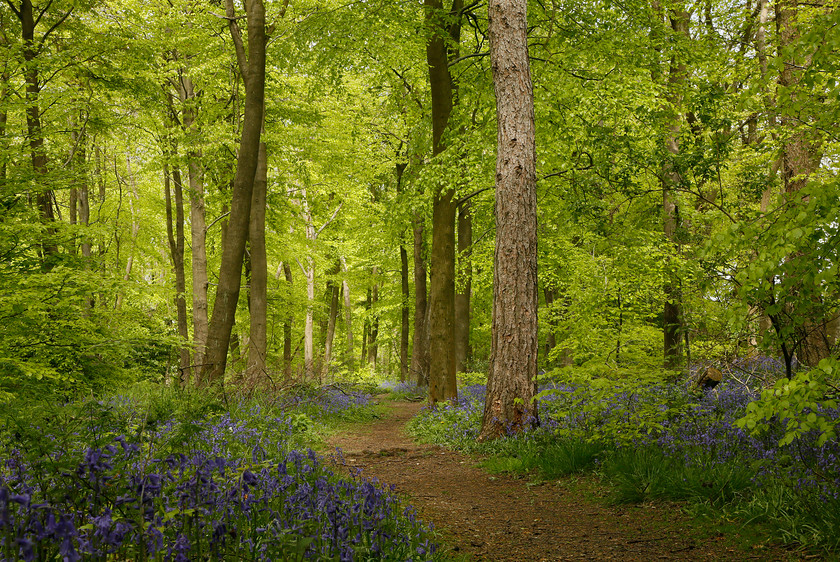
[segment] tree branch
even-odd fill
[[[335,218],[340,210],[344,206],[342,201],[336,208],[329,219],[327,220],[315,234],[315,240],[320,234]]]
[[[21,13],[15,8],[14,4],[12,4],[11,0],[6,0],[6,2],[18,18],[18,19],[22,19]]]
[[[485,191],[496,188],[495,186],[488,186],[490,187],[481,188],[466,196],[457,200],[455,204],[457,208],[460,207],[465,203],[475,196]]]
[[[41,42],[41,46],[43,46],[49,36],[70,16],[73,11],[72,6],[57,22],[46,31],[42,37]],[[40,52],[40,46],[39,49]]]
[[[49,0],[44,8],[40,12],[34,22],[34,24],[33,29],[38,25],[41,19],[53,3],[53,0]]]
[[[235,9],[233,4],[233,0],[226,0],[226,18],[228,21],[230,32],[235,48],[238,65],[241,73],[247,85],[250,81],[250,77],[248,73],[247,59],[243,42],[240,30],[236,20]]]

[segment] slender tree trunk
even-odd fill
[[[400,381],[404,382],[408,379],[409,363],[408,354],[409,348],[410,326],[410,292],[408,262],[408,254],[404,242],[400,246],[401,280],[402,297],[401,308],[400,353]]]
[[[494,289],[491,362],[480,439],[492,439],[510,431],[520,430],[537,424],[537,407],[535,402],[538,349],[537,223],[535,132],[532,85],[530,75],[527,41],[527,0],[489,0],[489,33],[498,127],[496,177],[496,245],[494,257]]]
[[[461,291],[455,294],[455,337],[456,359],[456,372],[463,372],[467,370],[467,364],[470,358],[471,352],[470,346],[471,292],[472,267],[471,262],[472,230],[471,201],[468,200],[461,205],[458,217],[458,251],[459,277],[463,280],[459,284]]]
[[[302,268],[306,280],[307,294],[307,305],[304,330],[304,370],[306,381],[313,381],[315,376],[314,367],[314,309],[315,287],[315,280],[314,259],[311,255],[307,257],[307,268]]]
[[[556,298],[556,290],[545,286],[544,293],[548,320],[547,322],[548,328],[546,336],[546,357],[548,357],[556,345],[555,325],[554,314],[552,310],[553,304]]]
[[[175,276],[175,300],[177,315],[178,332],[182,342],[179,352],[179,364],[180,374],[178,382],[180,386],[185,387],[191,379],[190,356],[190,350],[187,344],[189,337],[185,294],[186,288],[184,260],[185,247],[183,191],[181,182],[180,171],[172,174],[174,182],[175,216],[173,226],[172,192],[169,165],[164,164],[164,184],[166,205],[167,233],[171,259]]]
[[[340,285],[334,282],[328,284],[328,291],[330,296],[328,322],[325,339],[324,350],[324,359],[322,376],[325,380],[328,374],[332,360],[332,353],[338,310]]]
[[[665,237],[675,248],[678,244],[677,232],[678,212],[674,190],[683,181],[675,163],[680,152],[679,143],[682,118],[677,108],[681,105],[680,89],[685,80],[686,66],[680,59],[679,49],[675,48],[671,56],[668,78],[666,99],[663,108],[668,116],[667,131],[665,141],[665,153],[660,178],[663,200],[663,229]],[[664,366],[669,369],[679,369],[683,362],[682,339],[683,330],[681,309],[682,301],[679,277],[674,270],[674,258],[669,256],[666,263],[664,284],[663,339]],[[682,6],[676,6],[669,15],[672,28],[676,35],[687,39],[689,34],[689,17]],[[658,70],[654,70],[654,79],[658,78]],[[660,9],[655,4],[656,12]]]
[[[431,262],[431,286],[429,400],[433,405],[441,401],[457,399],[455,339],[455,235],[456,202],[454,188],[447,185],[438,185],[433,198],[433,228]],[[448,125],[454,101],[454,89],[448,65],[449,59],[447,40],[458,43],[462,2],[455,0],[450,16],[456,20],[453,24],[444,20],[442,0],[424,0],[426,24],[431,34],[426,46],[432,101],[433,156],[444,151],[443,135]]]
[[[247,377],[252,383],[262,383],[266,373],[267,333],[267,282],[268,276],[265,237],[265,223],[267,184],[267,159],[265,142],[260,142],[258,162],[252,195],[249,237],[251,273],[249,293],[250,332],[249,339]]]
[[[355,366],[354,345],[354,340],[352,324],[352,300],[351,300],[349,283],[347,279],[347,267],[345,257],[340,257],[341,267],[344,277],[342,281],[342,289],[344,302],[346,335],[347,341],[346,360],[348,368],[352,370]]]
[[[375,282],[370,290],[368,294],[369,324],[370,328],[368,332],[369,339],[367,349],[367,359],[368,363],[376,367],[378,363],[378,343],[377,341],[379,329],[379,322],[377,306],[378,302],[378,283]],[[374,279],[377,275],[377,268],[374,267],[372,273]]]
[[[183,107],[182,124],[191,142],[187,150],[190,208],[190,219],[192,286],[192,316],[194,357],[193,362],[198,370],[203,368],[208,328],[208,283],[206,241],[206,217],[204,193],[204,177],[200,151],[196,146],[200,132],[196,124],[196,112],[194,105],[196,96],[192,80],[185,74],[181,80],[181,89],[180,94]]]
[[[425,386],[429,384],[429,334],[427,286],[427,274],[424,253],[424,231],[425,227],[422,215],[418,213],[414,216],[413,231],[413,238],[415,301],[414,331],[412,349],[411,372],[418,386]]]
[[[371,290],[367,288],[365,304],[365,310],[366,312],[363,324],[362,341],[360,360],[360,365],[363,366],[367,363],[368,358],[367,349],[367,345],[369,340],[370,324],[371,298]]]
[[[11,77],[9,66],[10,61],[6,60],[0,73],[0,156],[0,191],[5,190],[8,175],[7,158],[8,142],[7,127],[8,121],[7,100],[11,91],[9,84]],[[0,26],[5,24],[4,17],[0,13]],[[2,48],[6,47],[5,40]]]
[[[139,202],[139,193],[135,174],[131,164],[131,156],[126,156],[126,170],[128,177],[130,192],[128,199],[132,225],[131,232],[131,243],[125,269],[124,279],[127,283],[130,280],[136,251],[136,243],[140,229],[140,224],[137,215],[137,210],[135,204]],[[117,295],[115,306],[116,309],[120,309],[124,298],[123,292]]]
[[[284,320],[284,326],[283,330],[284,334],[283,352],[284,375],[287,381],[291,378],[292,372],[292,333],[293,317],[291,303],[287,303],[288,312]],[[291,296],[293,282],[291,268],[290,264],[283,262],[283,270],[286,282],[288,286],[289,295]]]
[[[232,197],[228,231],[223,249],[218,283],[212,316],[208,330],[205,364],[201,371],[201,382],[206,385],[223,385],[228,349],[240,290],[242,266],[250,219],[250,211],[252,192],[258,161],[264,102],[265,76],[265,12],[262,0],[250,0],[245,4],[248,29],[248,48],[246,53],[235,17],[233,0],[225,0],[229,24],[246,90],[244,117]]]

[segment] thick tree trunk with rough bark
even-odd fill
[[[453,186],[440,185],[435,188],[433,200],[433,225],[431,260],[429,400],[431,404],[457,398],[455,342],[455,222],[457,204]],[[453,105],[454,89],[448,65],[449,59],[447,39],[457,44],[459,38],[462,1],[455,0],[449,15],[455,22],[446,22],[441,0],[424,0],[425,19],[430,35],[426,47],[432,102],[433,155],[439,155],[444,149],[443,135],[448,125]]]
[[[491,362],[480,439],[491,439],[512,431],[522,430],[537,423],[537,410],[535,401],[538,347],[538,321],[536,179],[535,131],[532,87],[527,46],[527,0],[489,0],[489,27],[491,60],[497,108],[496,221],[496,244],[494,260],[494,289]]]
[[[250,206],[258,159],[264,102],[265,74],[265,12],[262,0],[249,0],[246,4],[246,14],[248,29],[248,49],[246,54],[237,23],[232,0],[226,0],[229,24],[246,90],[243,126],[233,188],[228,230],[222,254],[222,259],[212,317],[209,325],[205,363],[201,371],[201,382],[205,385],[223,385],[228,351],[241,283],[242,266],[250,219]]]

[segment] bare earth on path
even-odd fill
[[[417,444],[404,432],[404,424],[423,407],[423,403],[384,401],[390,408],[384,418],[331,437],[327,445],[342,449],[345,466],[351,471],[362,469],[361,475],[396,487],[398,493],[406,495],[424,522],[432,522],[451,548],[453,556],[467,560],[528,562],[571,560],[796,560],[794,553],[761,545],[750,551],[734,546],[723,536],[711,537],[692,531],[691,521],[674,506],[663,504],[645,504],[637,506],[606,506],[561,483],[552,482],[536,483],[527,479],[501,475],[492,475],[479,468],[474,458],[438,446]]]

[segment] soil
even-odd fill
[[[404,424],[423,407],[423,403],[384,401],[387,412],[381,419],[332,436],[327,445],[342,449],[344,467],[354,474],[360,468],[361,475],[391,485],[415,507],[423,521],[434,524],[453,560],[472,561],[512,561],[523,562],[577,560],[798,560],[796,554],[766,543],[744,546],[733,536],[698,525],[680,511],[679,505],[658,503],[627,506],[611,506],[598,497],[605,494],[605,488],[591,477],[542,482],[527,477],[489,474],[478,466],[480,459],[437,446],[415,443],[404,431]]]

